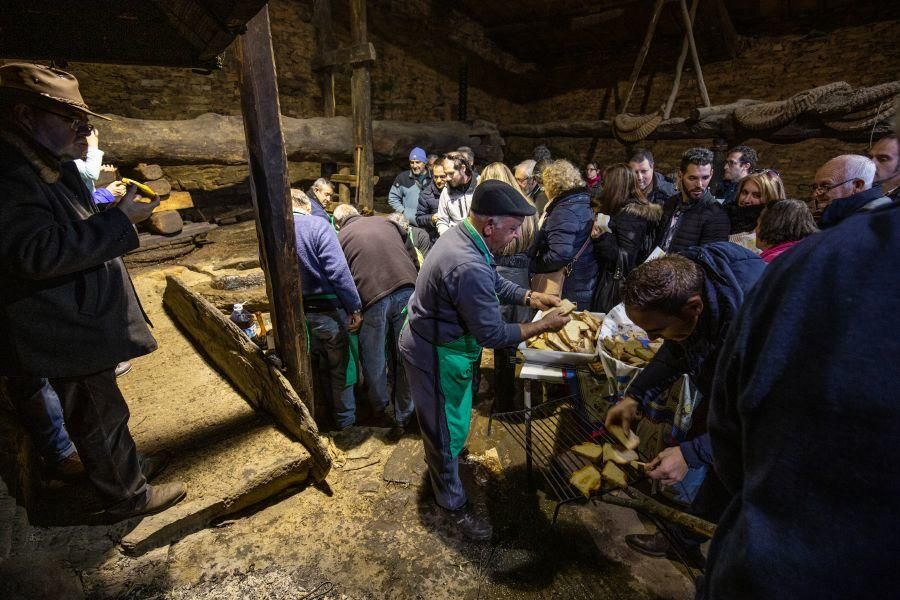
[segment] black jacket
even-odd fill
[[[653,177],[653,185],[651,191],[646,194],[648,200],[652,203],[662,205],[673,195],[677,193],[674,183],[659,172],[654,172]]]
[[[614,272],[618,261],[619,250],[623,250],[627,256],[624,273],[625,275],[637,264],[641,263],[653,248],[656,230],[662,214],[662,207],[655,204],[643,204],[633,201],[625,205],[615,216],[611,217],[609,226],[610,232],[605,233],[594,241],[594,251],[601,270]]]
[[[153,351],[156,347],[121,256],[140,245],[136,231],[126,215],[116,207],[98,212],[72,161],[61,165],[42,149],[8,129],[0,135],[0,283],[0,374],[13,376],[76,377],[113,368],[118,363]]]
[[[419,195],[418,204],[415,220],[415,225],[427,231],[433,243],[438,237],[438,233],[435,225],[432,219],[433,215],[437,213],[441,190],[436,187],[433,180],[429,180],[428,184],[422,189]]]
[[[726,211],[712,196],[708,190],[699,201],[683,202],[681,193],[672,196],[665,203],[662,217],[657,231],[656,244],[669,253],[679,252],[691,247],[722,241],[728,241],[731,225]],[[677,211],[681,213],[671,243],[668,248],[662,246],[664,242],[669,225]]]

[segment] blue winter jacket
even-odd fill
[[[663,415],[652,403],[685,373],[689,374],[705,400],[695,410],[688,440],[681,443],[681,449],[687,463],[691,466],[712,465],[712,455],[706,430],[706,420],[717,359],[729,327],[744,301],[746,295],[764,272],[766,263],[751,251],[730,242],[718,242],[688,249],[680,253],[703,267],[705,277],[703,295],[704,308],[693,334],[683,342],[666,341],[644,370],[634,379],[627,393],[660,418],[671,419],[671,415]]]
[[[708,558],[705,579],[698,588],[697,598],[869,599],[894,597],[900,553],[900,514],[896,508],[900,492],[900,473],[893,459],[900,444],[900,370],[896,369],[900,351],[900,234],[900,207],[854,215],[832,229],[810,237],[770,266],[739,312],[722,350],[711,402],[709,425],[717,475],[733,496],[717,527]]]
[[[586,241],[588,246],[575,263],[573,272],[567,277],[564,286],[562,296],[578,304],[579,309],[590,309],[599,269],[591,247],[590,237],[594,216],[590,203],[590,194],[586,188],[579,188],[565,193],[548,204],[545,209],[545,216],[536,241],[531,252],[530,270],[532,274],[552,272],[569,265]]]
[[[388,203],[393,211],[403,213],[410,224],[415,224],[420,191],[431,183],[427,171],[417,176],[413,174],[411,170],[406,170],[397,175],[388,195]]]

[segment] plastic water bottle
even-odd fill
[[[233,306],[233,311],[230,316],[230,320],[233,322],[251,339],[255,338],[258,333],[258,327],[252,314],[245,310],[243,304],[239,303],[235,303]]]

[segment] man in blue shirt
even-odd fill
[[[525,324],[505,324],[500,313],[500,303],[525,305],[543,310],[559,305],[559,298],[532,292],[498,276],[492,254],[520,235],[522,220],[535,213],[535,208],[516,190],[504,182],[490,181],[478,186],[474,194],[471,215],[440,238],[424,262],[409,304],[408,323],[400,337],[400,346],[422,435],[428,468],[436,503],[448,512],[451,520],[468,539],[487,540],[493,534],[490,524],[476,514],[469,504],[458,473],[458,456],[467,438],[471,417],[473,367],[479,359],[483,347],[506,348],[541,333],[560,330],[570,319],[554,312],[539,321]]]

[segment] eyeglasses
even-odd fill
[[[732,167],[741,165],[742,164],[750,164],[746,162],[730,159],[724,161],[724,165],[728,166],[732,166]]]
[[[774,169],[770,168],[764,169],[758,169],[753,171],[754,174],[759,174],[772,175],[780,178],[780,172]]]
[[[809,184],[803,184],[797,187],[801,192],[810,194],[813,196],[820,196],[834,189],[853,181],[858,178],[852,178],[833,185]]]
[[[41,110],[59,117],[65,121],[69,122],[70,128],[75,132],[86,136],[91,134],[95,128],[92,124],[80,118],[50,110],[42,107]]]

